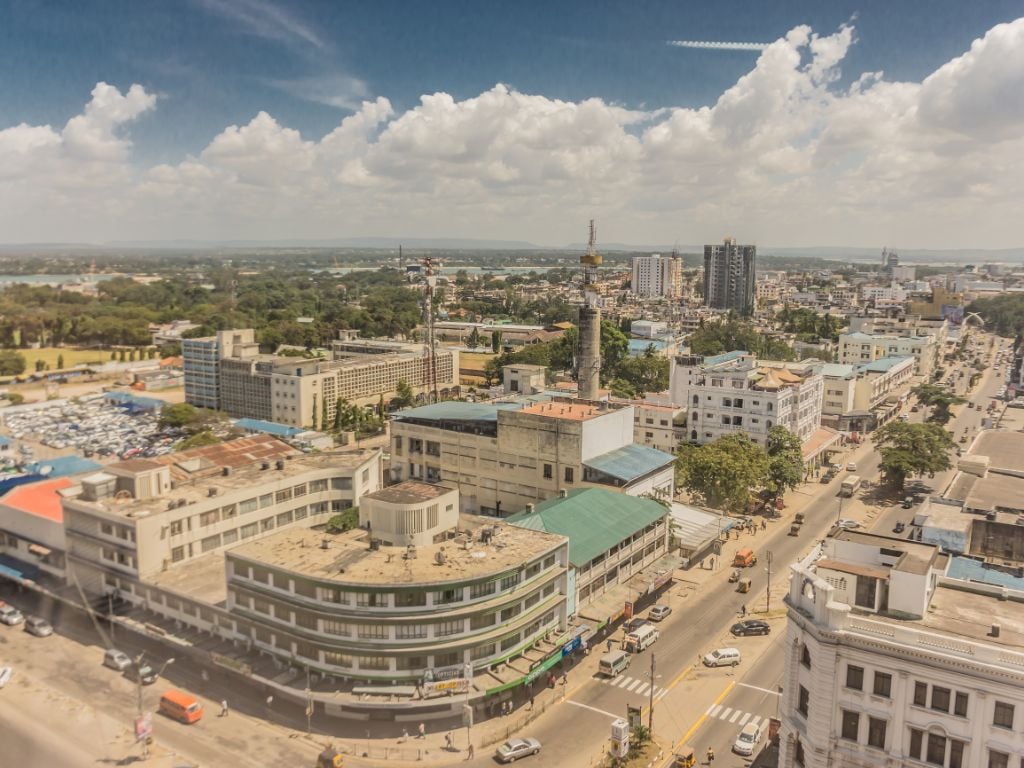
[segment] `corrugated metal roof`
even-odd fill
[[[569,540],[569,555],[571,563],[578,568],[667,514],[668,510],[656,501],[597,488],[570,490],[566,497],[556,497],[537,504],[532,512],[522,512],[507,518],[506,522],[517,526],[566,536]]]
[[[477,421],[496,421],[499,410],[518,410],[523,407],[521,403],[473,403],[454,401],[447,401],[404,410],[395,414],[394,418],[401,420],[409,418],[428,420]]]
[[[672,455],[647,446],[636,444],[629,444],[613,451],[598,456],[585,461],[584,465],[615,478],[628,482],[641,477],[672,463],[675,459]]]
[[[74,455],[69,455],[34,462],[25,465],[24,469],[29,472],[44,475],[48,477],[60,477],[94,471],[101,468],[102,464]]]
[[[908,360],[913,360],[912,356],[888,356],[858,366],[858,371],[885,372],[898,365],[904,363]]]
[[[822,376],[834,378],[851,376],[855,369],[853,365],[845,364],[826,363],[822,367]]]
[[[292,437],[302,432],[302,429],[282,424],[264,420],[247,418],[241,418],[236,420],[235,424],[240,428],[248,431],[261,432],[277,436],[286,437]]]
[[[708,366],[715,365],[739,359],[740,357],[750,354],[746,351],[738,350],[728,352],[717,355],[704,358],[704,365]]]
[[[705,545],[719,537],[721,533],[731,530],[736,523],[736,519],[722,515],[705,512],[683,504],[672,502],[670,512],[673,523],[673,535],[681,544],[683,549],[696,550],[702,549]]]

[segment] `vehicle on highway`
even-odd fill
[[[112,648],[105,650],[103,661],[103,665],[109,668],[119,671],[123,671],[132,665],[132,661],[126,653],[117,649]]]
[[[744,756],[749,756],[753,754],[762,737],[762,728],[760,724],[750,723],[746,723],[741,730],[732,748],[735,753]]]
[[[741,571],[738,569],[733,569],[730,575],[729,580],[730,583],[735,583],[740,579],[741,575]]]
[[[702,661],[704,665],[710,667],[731,666],[735,667],[741,662],[741,654],[739,650],[731,647],[716,649],[703,656]]]
[[[862,483],[861,477],[857,475],[850,475],[842,481],[839,496],[852,497],[855,492],[859,489]]]
[[[734,623],[730,629],[731,634],[738,636],[761,635],[766,635],[770,634],[771,629],[769,624],[765,621],[757,619],[749,619]]]
[[[632,658],[631,654],[624,650],[615,650],[604,655],[599,661],[599,673],[607,677],[613,678],[628,668]]]
[[[4,688],[10,680],[13,674],[13,668],[9,666],[0,667],[0,689]]]
[[[788,535],[793,536],[798,536],[802,526],[802,524],[793,522],[790,527]]]
[[[172,689],[164,693],[161,697],[159,705],[159,711],[169,717],[185,724],[191,724],[197,722],[203,715],[203,706],[194,696],[178,690]]]
[[[510,763],[519,758],[538,754],[541,749],[541,742],[535,738],[527,737],[516,737],[508,740],[498,747],[495,753],[495,757],[499,762],[506,763]]]
[[[652,607],[648,613],[648,619],[651,621],[661,621],[669,616],[672,612],[672,607],[665,605],[657,605]]]
[[[752,580],[746,577],[740,579],[737,583],[736,591],[740,593],[746,593],[750,591],[752,586]]]
[[[894,527],[893,532],[898,534],[904,532],[905,528],[905,523],[899,520]]]
[[[53,634],[53,627],[45,620],[40,617],[30,616],[25,621],[25,629],[28,633],[38,637],[46,637]]]
[[[648,624],[633,632],[627,635],[624,641],[624,649],[632,653],[637,653],[641,652],[655,643],[660,638],[660,633],[652,624]]]
[[[19,610],[5,603],[0,602],[0,623],[10,626],[14,626],[24,621],[24,616]]]
[[[675,751],[673,755],[673,762],[671,768],[693,768],[696,764],[696,753],[693,747],[689,745],[685,745]]]
[[[910,509],[914,503],[914,496],[906,496],[903,500],[902,507],[906,509]]]
[[[856,462],[848,462],[846,466],[847,471],[852,472],[856,472],[857,470],[857,466]]]
[[[850,530],[856,529],[861,527],[860,523],[856,521],[851,519],[844,518],[837,521],[836,526],[843,529]]]
[[[124,670],[124,676],[129,680],[133,682],[140,682],[144,685],[149,685],[155,683],[158,678],[157,672],[149,664],[143,664],[139,666],[131,662]]]

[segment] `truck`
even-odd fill
[[[852,497],[854,493],[858,490],[862,483],[862,478],[856,475],[850,475],[842,481],[840,492],[840,496],[847,497]]]

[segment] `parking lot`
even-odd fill
[[[178,428],[160,428],[158,414],[151,412],[134,412],[130,406],[112,403],[99,397],[77,402],[67,402],[33,410],[4,415],[4,433],[19,443],[17,450],[5,460],[9,466],[19,461],[28,462],[38,458],[50,458],[56,455],[74,453],[87,457],[115,457],[119,458],[148,457],[170,453],[182,434]],[[48,450],[38,450],[41,445]]]

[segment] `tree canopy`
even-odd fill
[[[744,435],[736,434],[722,437],[711,443],[699,446],[687,443],[680,445],[676,463],[676,484],[684,488],[706,506],[740,513],[745,512],[751,498],[751,490],[762,486],[768,470],[768,456],[764,448]]]
[[[1017,294],[1007,294],[988,298],[976,299],[965,308],[967,313],[976,312],[985,320],[985,329],[993,332],[1001,336],[1011,338],[1024,335],[1024,296]]]
[[[937,473],[951,468],[950,453],[954,447],[953,440],[948,431],[937,423],[915,423],[891,421],[877,430],[873,436],[876,448],[881,456],[880,467],[887,484],[896,489],[902,489],[907,478],[913,475],[925,475],[932,477]]]
[[[0,375],[9,376],[16,376],[22,374],[25,370],[27,365],[24,356],[14,350],[4,349],[0,349]]]
[[[761,359],[788,360],[794,359],[794,352],[785,341],[764,334],[756,330],[751,323],[731,314],[721,322],[711,322],[702,324],[687,340],[693,354],[709,356],[739,350],[747,351]]]
[[[797,436],[784,427],[774,426],[769,430],[766,441],[766,450],[768,461],[764,486],[774,497],[797,487],[803,481],[804,471],[801,443]]]
[[[841,319],[828,313],[822,314],[810,309],[801,307],[791,307],[787,305],[776,314],[775,319],[779,324],[780,328],[786,332],[811,336],[834,341],[838,340],[839,331],[846,324]]]
[[[921,404],[931,409],[929,420],[941,425],[946,424],[951,417],[950,408],[954,405],[966,403],[965,399],[952,393],[942,386],[925,382],[913,388],[912,392]]]

